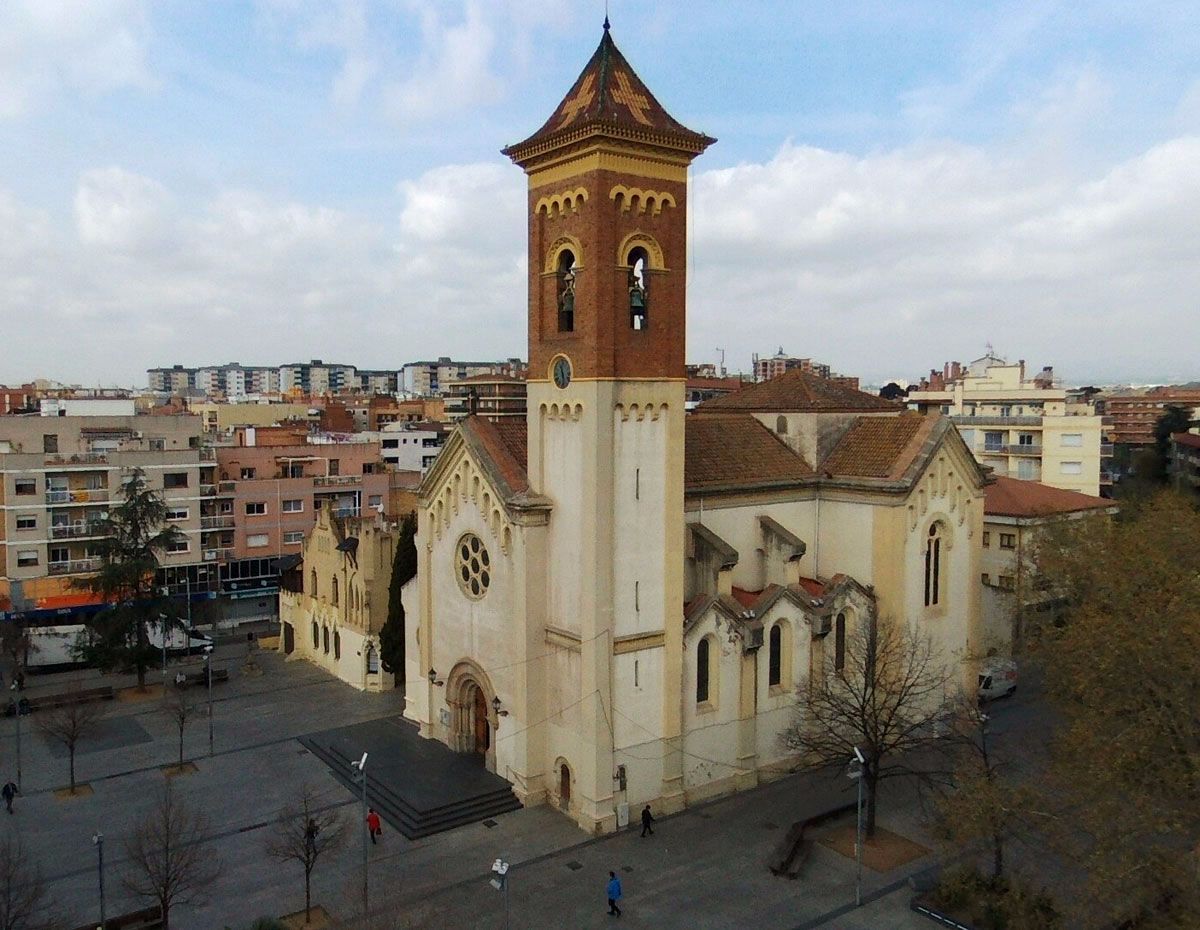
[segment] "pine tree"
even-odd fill
[[[418,565],[416,543],[417,519],[415,512],[401,517],[400,534],[394,560],[389,590],[388,618],[380,632],[380,658],[385,671],[398,675],[404,675],[405,649],[405,613],[401,598],[401,588],[417,574]]]
[[[168,507],[160,496],[147,486],[143,472],[137,468],[122,485],[123,501],[110,509],[108,525],[111,532],[96,545],[101,563],[98,573],[77,583],[100,596],[109,605],[89,622],[89,636],[77,648],[78,658],[103,669],[136,670],[139,688],[144,688],[147,670],[155,660],[157,649],[149,643],[148,630],[156,625],[165,637],[172,624],[178,622],[174,603],[159,590],[155,582],[160,554],[183,535],[167,522]]]

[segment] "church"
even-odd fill
[[[666,112],[616,47],[606,23],[599,47],[544,126],[504,152],[528,177],[528,410],[525,422],[496,423],[469,415],[453,433],[418,491],[418,574],[406,587],[406,715],[425,736],[471,754],[509,782],[524,805],[555,804],[589,832],[611,832],[647,802],[664,813],[783,774],[793,763],[779,737],[795,720],[798,686],[825,661],[840,662],[847,635],[868,618],[912,624],[929,635],[966,684],[979,647],[981,534],[986,477],[946,417],[909,414],[885,400],[798,370],[684,411],[688,168],[716,140],[683,126]]]

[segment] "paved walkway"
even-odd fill
[[[924,861],[882,876],[866,871],[867,907],[844,913],[853,896],[854,863],[818,845],[799,880],[776,879],[765,867],[766,857],[792,822],[839,801],[848,784],[794,777],[661,820],[654,838],[640,839],[635,831],[597,839],[584,836],[571,821],[546,806],[497,817],[493,828],[478,823],[411,843],[391,829],[370,852],[373,930],[392,930],[392,926],[503,927],[502,898],[488,883],[490,864],[499,855],[512,863],[511,927],[591,927],[606,924],[603,890],[609,868],[621,873],[626,889],[626,924],[661,927],[850,928],[927,926],[907,910],[907,895],[894,886]],[[277,811],[307,785],[315,788],[323,802],[358,825],[358,802],[296,738],[337,725],[394,716],[401,708],[399,695],[363,695],[305,664],[262,653],[260,677],[241,677],[236,670],[245,647],[220,647],[216,664],[229,667],[234,680],[214,688],[217,753],[207,757],[207,720],[200,716],[186,733],[185,749],[199,770],[173,782],[182,795],[206,812],[213,849],[225,866],[206,903],[177,908],[171,924],[178,930],[240,929],[256,917],[298,910],[304,899],[299,866],[272,862],[263,850]],[[90,781],[95,795],[63,800],[51,792],[66,781],[66,762],[23,720],[24,791],[13,817],[0,817],[0,829],[20,830],[29,860],[39,863],[51,891],[73,926],[97,915],[97,878],[93,831],[105,833],[109,915],[136,906],[121,889],[120,876],[127,865],[121,841],[152,806],[165,778],[159,768],[176,760],[176,731],[152,703],[110,705],[109,735],[81,745],[77,763],[80,780]],[[352,844],[321,862],[314,879],[314,899],[344,917],[356,912],[361,878],[361,848],[357,828]],[[890,791],[881,804],[881,823],[918,840],[923,834],[906,791]],[[15,720],[0,720],[0,776],[12,771]]]

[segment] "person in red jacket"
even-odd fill
[[[382,835],[381,821],[380,817],[374,808],[369,808],[366,821],[370,833],[372,845],[376,843],[376,838]]]

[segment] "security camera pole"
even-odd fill
[[[350,762],[352,767],[358,770],[362,783],[361,812],[361,818],[363,834],[362,892],[363,920],[367,920],[369,899],[368,892],[368,885],[369,827],[367,823],[367,774],[365,769],[368,753],[364,752],[359,762]]]
[[[212,694],[212,676],[211,659],[214,646],[210,643],[204,647],[205,657],[205,671],[207,688],[209,753],[210,758],[214,755],[214,728]]]
[[[102,833],[98,831],[92,837],[93,844],[97,847],[98,859],[99,896],[100,912],[100,928],[107,928],[106,915],[105,890],[104,877],[104,857],[103,852],[104,838]]]
[[[15,677],[10,686],[13,696],[14,708],[16,712],[16,783],[19,791],[22,787],[22,771],[21,736],[21,698]]]
[[[856,745],[853,750],[855,755],[851,760],[851,770],[847,776],[857,782],[856,862],[856,875],[855,906],[859,908],[862,904],[862,864],[863,842],[863,785],[865,769],[867,764],[866,759],[860,749]]]

